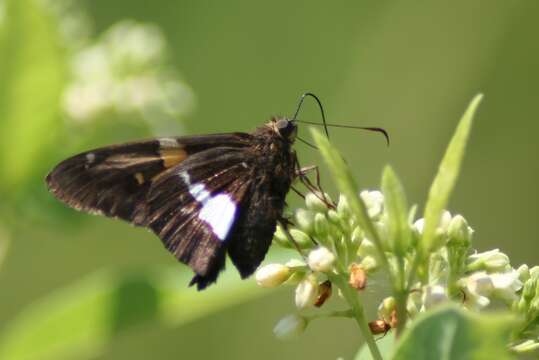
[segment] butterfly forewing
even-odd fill
[[[245,146],[244,138],[239,134],[219,135],[178,138],[163,138],[106,147],[89,151],[70,158],[62,162],[52,170],[46,179],[47,184],[52,193],[59,199],[68,205],[79,210],[118,218],[137,223],[133,217],[138,206],[144,203],[144,199],[154,178],[168,169],[180,163],[192,154],[211,148],[219,144],[236,147]]]

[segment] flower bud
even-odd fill
[[[532,300],[536,293],[536,287],[539,287],[539,282],[535,279],[529,279],[529,280],[525,282],[522,293],[522,297],[526,302],[530,302]]]
[[[362,267],[368,272],[372,272],[379,268],[379,262],[377,258],[373,256],[366,256],[361,260],[360,265]]]
[[[530,268],[530,277],[533,278],[539,278],[539,265],[537,265]]]
[[[449,223],[447,232],[450,239],[449,241],[455,246],[459,246],[468,249],[471,244],[473,229],[469,227],[467,221],[461,215],[457,215],[451,219]]]
[[[392,319],[393,315],[392,314],[396,309],[396,303],[395,298],[390,296],[390,297],[385,298],[379,306],[378,308],[378,312],[379,318],[383,320],[389,324]]]
[[[293,243],[292,245],[284,232],[283,228],[279,225],[278,225],[274,234],[273,241],[277,244],[282,247],[289,248],[293,248]]]
[[[496,271],[504,270],[509,264],[509,257],[505,254],[499,251],[499,249],[496,249],[488,251],[474,254],[468,257],[467,271],[475,271],[484,269],[489,272]]]
[[[291,236],[298,246],[303,249],[312,247],[314,244],[311,238],[304,232],[300,230],[294,228],[289,230]],[[291,245],[294,246],[294,244]]]
[[[319,198],[323,196],[320,194],[317,195],[311,192],[306,195],[305,200],[306,205],[307,209],[311,210],[311,211],[324,213],[327,212],[328,208],[326,204]]]
[[[524,283],[525,282],[529,279],[530,279],[530,271],[528,265],[524,264],[523,264],[516,270],[519,276],[519,280]]]
[[[341,194],[339,197],[339,200],[337,206],[337,212],[342,215],[340,216],[344,216],[346,217],[350,215],[350,210],[348,202],[345,196]]]
[[[328,272],[332,270],[334,261],[335,261],[335,257],[333,253],[329,251],[326,247],[321,246],[309,252],[308,258],[308,262],[309,266],[313,271],[320,272]]]
[[[306,318],[303,317],[296,314],[292,314],[285,317],[280,320],[273,329],[274,335],[278,338],[282,340],[290,339],[297,336],[303,332],[307,326],[308,322]]]
[[[363,266],[356,264],[351,264],[349,268],[350,275],[349,278],[349,285],[353,288],[357,290],[362,290],[366,287],[367,281],[367,274]]]
[[[321,307],[330,297],[332,293],[332,286],[331,282],[328,280],[319,284],[318,291],[318,296],[314,304],[315,307]]]
[[[312,231],[314,227],[314,216],[315,216],[313,212],[303,209],[299,208],[301,209],[296,210],[295,214],[295,218],[297,226],[303,231],[307,233],[313,232]]]
[[[327,213],[329,221],[333,224],[336,225],[340,225],[341,223],[341,219],[339,213],[332,209],[330,209]]]
[[[329,225],[326,216],[320,213],[316,213],[314,217],[314,230],[317,237],[324,239],[327,237],[329,230]]]
[[[304,278],[297,286],[295,292],[295,303],[297,308],[301,310],[310,306],[314,304],[318,296],[318,285],[315,276],[311,274]]]
[[[260,268],[256,271],[255,278],[258,285],[265,288],[270,288],[279,286],[289,278],[291,274],[289,267],[279,264],[269,264]]]

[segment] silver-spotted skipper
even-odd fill
[[[297,111],[293,119],[274,118],[251,133],[234,133],[180,137],[168,137],[111,146],[88,151],[64,160],[54,168],[46,178],[48,188],[60,200],[69,206],[78,210],[125,220],[135,225],[149,228],[161,239],[165,247],[180,261],[190,266],[195,273],[190,285],[196,284],[199,291],[214,282],[224,267],[227,253],[243,279],[252,274],[265,257],[278,222],[285,226],[289,222],[282,216],[286,197],[294,180],[299,177],[312,190],[316,189],[300,167],[293,145],[297,131]],[[320,100],[308,92],[302,96],[298,109],[306,95]]]

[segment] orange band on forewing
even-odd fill
[[[180,163],[187,158],[187,152],[182,148],[178,147],[176,148],[164,148],[159,151],[159,154],[163,162],[163,165],[167,168],[169,168]]]

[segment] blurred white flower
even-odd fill
[[[509,264],[509,257],[505,254],[499,251],[499,249],[493,249],[485,252],[473,254],[468,257],[468,263],[467,268],[469,271],[473,271],[481,269],[488,271],[497,271],[505,269]]]
[[[156,26],[127,21],[123,21],[114,25],[94,43],[74,52],[72,56],[71,65],[73,81],[64,94],[64,110],[73,121],[82,122],[94,120],[105,114],[112,113],[123,115],[139,114],[143,118],[153,124],[157,121],[176,118],[191,111],[194,103],[194,97],[189,87],[176,76],[166,63],[166,51],[167,45],[163,35]]]
[[[290,277],[291,273],[289,267],[279,264],[270,264],[263,266],[256,271],[255,278],[258,285],[262,287],[269,288],[275,287],[280,285],[284,282]]]
[[[274,335],[278,338],[282,340],[289,339],[299,335],[304,331],[307,325],[307,320],[303,317],[296,314],[292,314],[285,317],[280,320],[273,329]]]
[[[423,219],[425,218],[421,218],[417,220],[416,220],[413,225],[412,228],[420,235],[424,234],[423,233],[425,220]]]
[[[466,303],[472,307],[480,309],[486,307],[491,303],[489,298],[494,288],[491,277],[484,271],[480,271],[472,274],[463,280],[465,285],[464,290],[466,294]]]
[[[523,284],[519,279],[519,274],[516,270],[512,269],[503,273],[494,273],[490,275],[494,290],[492,295],[507,302],[516,300],[518,297],[516,293],[518,291],[522,288]]]
[[[445,287],[440,285],[429,285],[424,288],[423,297],[422,299],[425,309],[429,309],[436,305],[444,302],[448,300],[447,292]]]
[[[383,210],[384,198],[383,194],[379,191],[369,191],[365,190],[360,192],[360,196],[365,203],[366,207],[367,207],[368,213],[371,218],[376,218],[381,215]]]
[[[304,278],[297,286],[295,292],[295,304],[298,309],[303,309],[313,305],[318,297],[318,284],[316,280],[316,277],[311,274]]]
[[[335,260],[335,255],[325,247],[321,246],[309,252],[308,259],[308,264],[310,268],[314,271],[321,272],[328,272],[332,270],[333,264]]]

